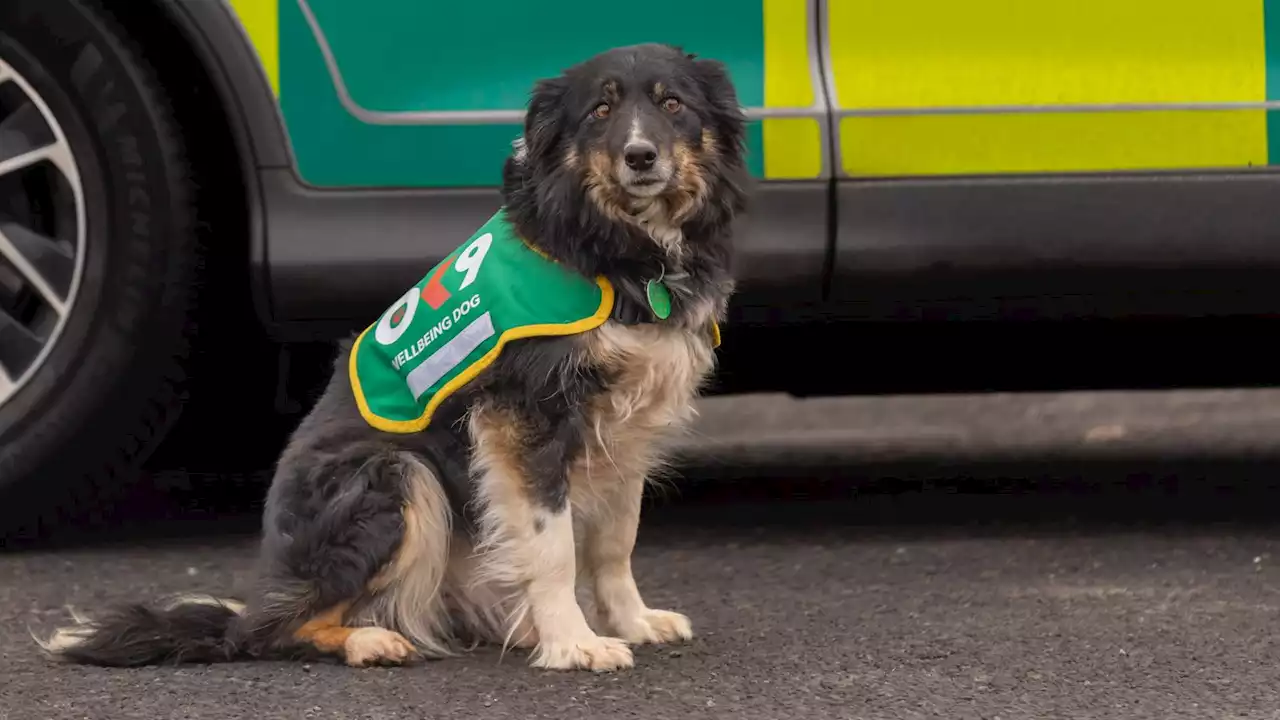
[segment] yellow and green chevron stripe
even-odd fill
[[[827,0],[833,103],[837,108],[840,169],[849,176],[898,176],[1256,167],[1275,163],[1280,144],[1275,118],[1265,103],[1280,99],[1280,0],[1039,0]]]

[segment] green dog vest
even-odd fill
[[[371,426],[388,432],[407,433],[425,429],[438,405],[493,363],[507,343],[520,338],[579,334],[598,327],[608,320],[614,304],[614,289],[605,277],[590,280],[558,264],[524,243],[501,209],[471,237],[389,307],[377,322],[365,329],[355,341],[350,355],[349,376],[360,412]]]
[[[613,313],[615,290],[606,278],[589,279],[560,265],[522,240],[501,209],[471,237],[389,307],[378,320],[358,336],[350,352],[349,377],[359,410],[369,425],[386,432],[407,433],[424,430],[440,404],[494,362],[508,342],[523,338],[580,334],[602,326]],[[666,288],[660,282],[649,283],[650,303],[656,315],[665,318],[670,306]],[[713,347],[720,344],[719,327],[713,321],[710,331]]]

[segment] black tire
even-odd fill
[[[87,235],[83,279],[64,330],[43,365],[0,410],[0,540],[43,534],[59,520],[90,521],[136,473],[136,468],[176,420],[183,402],[184,368],[192,329],[189,317],[198,283],[201,252],[195,224],[191,175],[170,102],[138,48],[98,0],[3,0],[0,4],[0,58],[17,70],[43,99],[62,128],[78,164],[84,187]]]

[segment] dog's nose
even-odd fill
[[[646,171],[652,168],[657,158],[657,151],[655,146],[647,141],[635,141],[627,144],[624,148],[624,158],[628,167],[637,171]]]

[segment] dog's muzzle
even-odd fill
[[[628,194],[637,197],[653,197],[664,191],[670,184],[673,173],[673,165],[669,157],[664,157],[653,143],[646,140],[632,140],[623,149],[622,156],[616,163],[616,173],[619,183]]]

